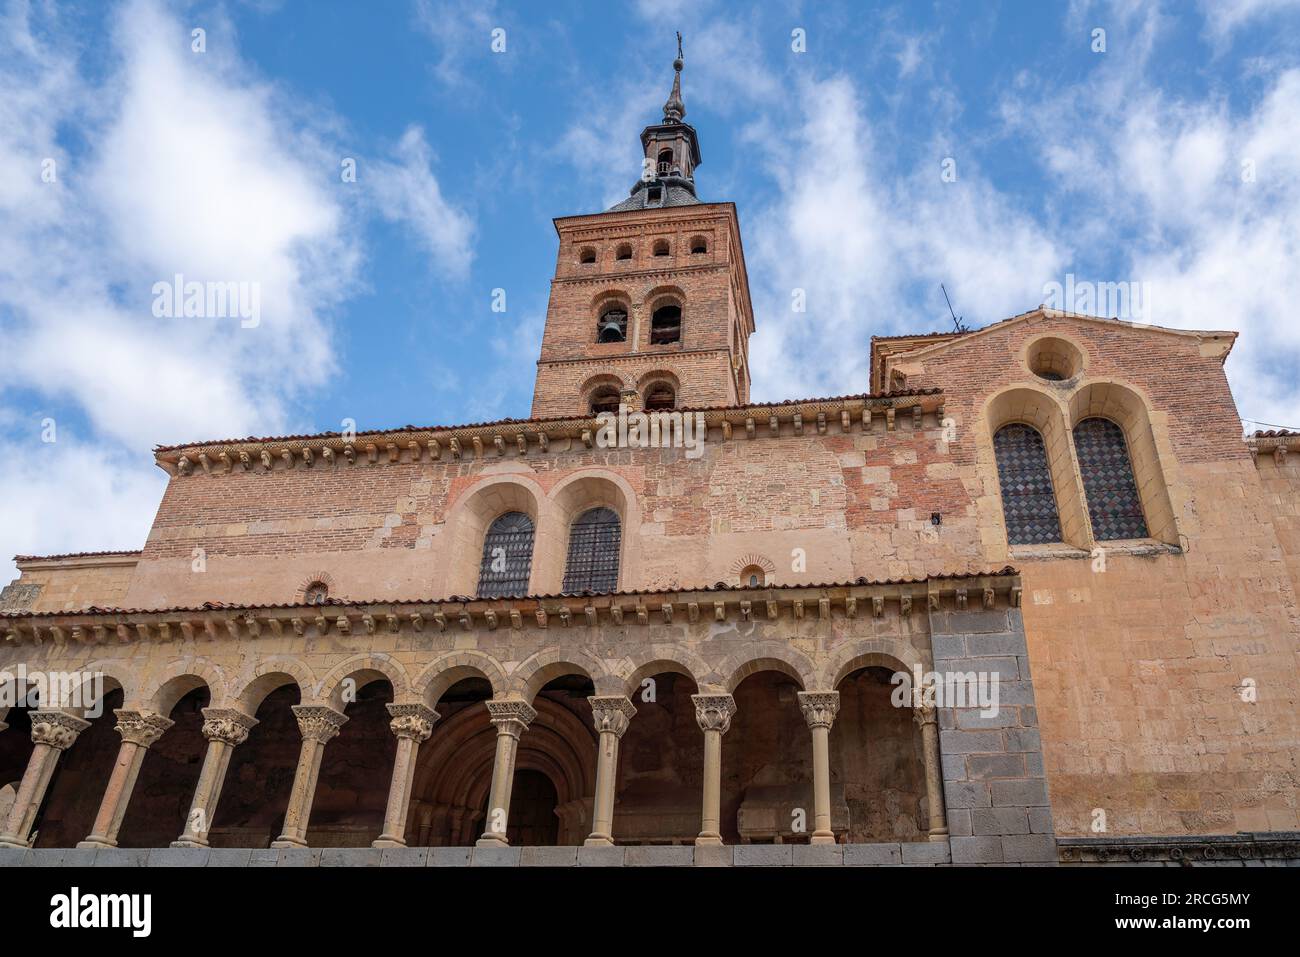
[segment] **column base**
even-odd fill
[[[207,848],[210,846],[207,841],[198,838],[192,839],[182,838],[172,842],[168,845],[173,848]]]
[[[305,848],[308,846],[306,842],[297,838],[287,837],[282,835],[269,845],[272,848]]]
[[[695,846],[724,846],[719,834],[700,833],[695,840]]]
[[[613,846],[614,844],[611,836],[597,834],[593,834],[584,840],[584,846]]]
[[[484,848],[501,847],[508,847],[508,840],[503,837],[485,835],[479,838],[476,842],[475,846]]]
[[[372,843],[371,847],[378,848],[402,848],[407,846],[405,841],[400,838],[386,835],[382,835]]]
[[[836,843],[835,835],[831,832],[814,832],[810,839],[810,844],[817,845],[832,845]]]
[[[23,849],[30,849],[30,844],[8,836],[0,836],[0,848]]]
[[[115,849],[117,846],[116,842],[98,838],[93,835],[75,845],[77,849]]]
[[[932,829],[928,835],[928,840],[932,842],[943,842],[949,840],[949,833],[946,827],[942,829]]]

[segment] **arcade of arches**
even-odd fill
[[[494,842],[521,845],[923,841],[946,838],[934,708],[895,708],[890,669],[872,666],[850,672],[829,691],[805,692],[796,676],[758,664],[727,694],[700,690],[685,669],[638,676],[629,696],[599,695],[588,675],[558,668],[532,697],[495,698],[488,677],[462,668],[431,707],[395,702],[392,682],[372,671],[344,682],[354,693],[304,706],[297,682],[288,674],[265,674],[235,707],[211,708],[209,687],[192,675],[157,700],[169,705],[165,713],[122,710],[123,690],[108,690],[96,717],[82,717],[68,711],[13,708],[0,739],[0,845],[41,847],[274,846],[461,846]]]

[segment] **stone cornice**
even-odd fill
[[[1290,433],[1280,432],[1274,434],[1258,433],[1245,439],[1245,444],[1255,464],[1259,464],[1261,456],[1271,457],[1276,465],[1283,466],[1289,453],[1300,451],[1300,433]]]
[[[601,424],[593,417],[560,417],[424,429],[408,428],[357,434],[350,442],[339,434],[212,441],[185,446],[161,447],[155,450],[156,464],[174,477],[197,475],[218,476],[235,472],[282,473],[292,469],[329,468],[435,461],[451,462],[506,459],[592,449]],[[934,413],[941,422],[944,414],[944,394],[938,389],[928,389],[737,406],[671,410],[683,413],[703,413],[710,442],[765,436],[894,431],[899,413],[912,417],[913,427],[919,427],[924,413]]]
[[[467,633],[503,629],[577,629],[592,626],[642,628],[651,624],[852,619],[866,619],[925,614],[927,610],[1005,607],[1019,607],[1022,582],[1013,568],[997,572],[892,582],[708,588],[619,593],[594,596],[556,595],[493,599],[464,598],[371,602],[329,601],[323,605],[235,606],[149,610],[95,609],[68,612],[8,613],[0,615],[0,634],[9,645],[102,645],[187,641],[251,641],[284,635],[347,635]]]

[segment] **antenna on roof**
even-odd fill
[[[963,324],[960,317],[956,316],[943,283],[940,284],[953,321],[956,332],[961,333],[965,333],[969,331]]]

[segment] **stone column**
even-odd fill
[[[75,742],[80,733],[90,727],[90,722],[61,711],[34,710],[29,712],[32,728],[31,735],[35,746],[28,762],[9,814],[0,833],[0,847],[28,847],[32,828],[60,755]]]
[[[386,706],[391,716],[390,727],[397,739],[397,748],[382,834],[371,845],[375,847],[406,847],[405,834],[419,745],[428,739],[439,714],[422,704],[390,704]]]
[[[145,711],[129,711],[118,709],[114,711],[118,719],[116,729],[122,739],[117,758],[89,836],[77,845],[81,848],[116,847],[118,832],[123,821],[143,760],[148,749],[174,722],[156,713]]]
[[[617,767],[619,743],[637,709],[626,696],[593,696],[588,699],[593,711],[593,718],[598,737],[596,788],[594,799],[592,832],[585,842],[587,846],[613,844],[612,824],[617,778]]]
[[[300,753],[281,835],[270,844],[272,848],[307,847],[305,838],[325,745],[336,736],[348,718],[342,713],[324,705],[294,705],[292,710],[297,720],[302,738]]]
[[[204,721],[202,732],[208,743],[207,749],[184,832],[170,845],[176,847],[208,847],[208,836],[233,750],[237,746],[246,740],[252,728],[258,724],[258,720],[235,709],[203,708]]]
[[[829,732],[839,708],[839,692],[801,692],[796,696],[812,735],[814,786],[814,830],[809,841],[813,844],[835,844],[835,836],[832,828],[831,815],[829,751]]]
[[[507,829],[509,806],[519,737],[536,716],[535,710],[521,699],[491,700],[485,702],[497,731],[497,741],[492,780],[484,832],[477,842],[478,846],[503,846],[508,844]]]
[[[721,765],[721,737],[729,728],[731,719],[736,711],[734,699],[730,694],[697,694],[691,696],[696,708],[697,722],[704,735],[703,799],[701,832],[696,839],[696,845],[721,845],[720,821]]]
[[[922,735],[923,754],[929,812],[929,840],[938,842],[948,839],[948,830],[942,792],[942,781],[936,709],[932,698],[921,694],[921,700],[913,707],[913,719],[920,728]]]

